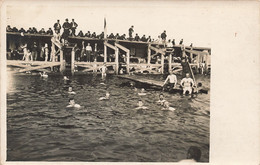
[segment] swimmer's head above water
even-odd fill
[[[68,90],[70,92],[72,92],[72,87],[69,87]]]
[[[106,96],[104,96],[108,99],[110,97],[110,93],[108,92],[106,92]]]
[[[161,93],[160,92],[159,99],[159,100],[163,100],[164,99],[164,95]]]
[[[138,106],[141,107],[143,106],[143,104],[142,100],[139,100],[138,102]]]
[[[74,106],[75,104],[75,102],[73,98],[70,98],[69,101],[69,105]]]

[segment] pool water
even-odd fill
[[[187,149],[191,146],[196,146],[200,148],[202,152],[201,161],[205,162],[209,162],[209,138],[210,104],[209,95],[201,94],[194,98],[182,97],[178,94],[174,94],[164,93],[166,100],[177,110],[173,111],[161,111],[162,107],[156,104],[160,91],[151,89],[146,90],[147,95],[143,96],[138,96],[139,89],[136,91],[129,87],[120,85],[127,81],[112,75],[107,77],[104,85],[100,75],[83,75],[70,77],[70,81],[64,81],[62,75],[50,75],[47,79],[42,78],[38,75],[14,75],[8,74],[7,93],[7,161],[78,161],[101,162],[174,162],[179,161],[186,158]],[[74,97],[75,102],[83,107],[79,109],[66,108],[70,97]],[[139,99],[143,100],[144,106],[149,108],[146,110],[135,110]],[[107,90],[110,94],[110,99],[105,101],[98,101],[100,97],[104,96]],[[68,94],[68,87],[71,86],[77,95],[72,96]]]

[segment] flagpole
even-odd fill
[[[107,47],[105,43],[107,43],[107,31],[106,22],[106,18],[104,18],[104,62],[107,62]]]

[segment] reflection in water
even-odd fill
[[[190,146],[197,146],[201,148],[202,152],[202,161],[209,161],[209,95],[200,95],[194,99],[182,98],[179,94],[171,95],[165,92],[165,99],[170,102],[171,106],[177,109],[174,112],[168,111],[161,111],[161,107],[156,104],[160,91],[148,90],[146,96],[138,96],[139,89],[136,91],[129,87],[119,86],[125,81],[114,76],[108,76],[103,82],[100,75],[87,75],[70,77],[70,81],[64,81],[62,76],[49,76],[46,80],[39,76],[25,75],[14,75],[7,94],[7,160],[54,161],[127,161],[135,162],[150,161],[148,162],[159,161],[174,162],[185,158],[187,150]],[[67,109],[68,100],[71,96],[67,92],[70,85],[77,94],[73,95],[75,102],[85,107],[80,109]],[[135,110],[137,102],[140,98],[149,110]],[[106,94],[107,90],[110,94],[110,99],[105,101],[99,101],[98,99]]]

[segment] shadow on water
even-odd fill
[[[100,75],[86,75],[70,77],[70,81],[64,81],[61,75],[50,76],[46,79],[30,75],[24,76],[14,75],[8,86],[7,101],[7,160],[12,161],[91,161],[98,162],[103,161],[156,162],[174,162],[186,158],[186,152],[190,146],[198,146],[202,152],[201,162],[209,162],[209,121],[210,117],[209,104],[209,95],[200,95],[193,99],[182,97],[178,94],[171,94],[165,93],[165,99],[170,102],[175,111],[161,111],[162,107],[156,104],[160,91],[152,90],[146,90],[147,96],[138,96],[139,87],[136,92],[133,88],[123,85],[126,81],[113,76],[108,76],[106,80],[102,80]],[[80,104],[84,108],[76,109],[70,109],[66,108],[69,97],[73,97],[76,103]],[[149,108],[146,110],[135,110],[139,98],[143,101],[144,105]],[[100,97],[105,96],[107,90],[110,94],[110,99],[105,101],[98,101]],[[76,95],[68,95],[68,89],[70,85],[76,93]]]

